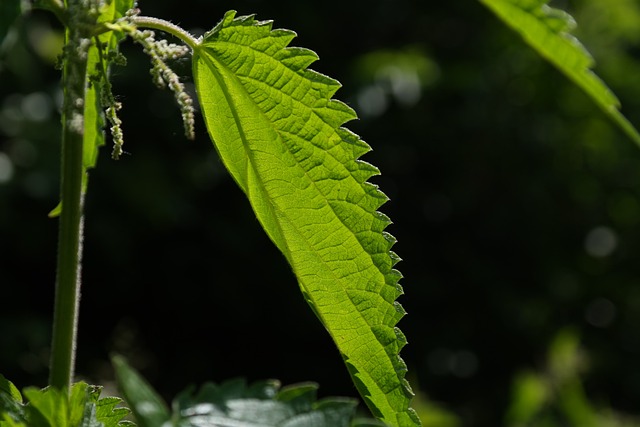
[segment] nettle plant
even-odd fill
[[[308,49],[289,46],[296,33],[272,27],[272,23],[229,11],[213,29],[199,38],[164,20],[142,16],[131,0],[36,0],[32,7],[53,11],[65,28],[65,46],[60,60],[64,98],[61,114],[62,136],[60,203],[50,216],[59,216],[59,239],[50,384],[46,389],[26,388],[21,394],[13,384],[0,375],[0,426],[111,426],[131,424],[119,398],[100,398],[100,387],[73,382],[82,249],[83,201],[88,188],[88,171],[93,168],[104,140],[103,128],[109,127],[113,143],[111,157],[117,160],[124,152],[124,137],[118,111],[122,107],[112,92],[109,76],[110,66],[125,63],[117,44],[130,36],[151,59],[153,81],[160,87],[168,87],[174,94],[183,118],[186,138],[194,138],[194,102],[169,64],[175,59],[191,55],[197,98],[211,140],[228,171],[247,196],[262,227],[288,261],[297,278],[302,295],[332,337],[359,392],[376,420],[354,419],[355,403],[350,399],[331,398],[315,402],[315,384],[305,384],[281,388],[277,382],[267,381],[248,386],[241,381],[205,385],[197,394],[183,393],[174,400],[171,411],[152,389],[120,356],[112,360],[124,399],[140,426],[331,426],[366,425],[419,426],[421,421],[409,405],[413,394],[405,376],[408,369],[398,354],[407,341],[396,325],[405,313],[396,299],[403,293],[395,265],[400,259],[391,249],[396,240],[384,230],[392,221],[378,210],[388,199],[369,179],[380,171],[360,159],[371,147],[342,125],[357,117],[353,109],[332,97],[341,84],[308,68],[319,57]],[[548,7],[545,0],[480,0],[587,93],[638,144],[640,136],[618,110],[618,100],[590,70],[594,61],[570,33],[574,21],[567,13]],[[3,0],[3,23],[21,14],[20,0]],[[154,30],[169,34],[183,42],[179,45],[157,38]]]

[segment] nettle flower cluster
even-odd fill
[[[123,31],[131,37],[133,41],[141,45],[144,52],[150,57],[152,66],[150,71],[154,84],[161,89],[168,88],[172,91],[180,109],[184,126],[185,136],[189,139],[195,139],[195,124],[193,100],[186,90],[178,75],[172,70],[167,61],[177,60],[189,54],[190,50],[188,46],[169,43],[166,39],[156,40],[154,31],[146,29],[142,31],[135,26],[135,18],[139,13],[139,9],[132,9],[120,23],[109,27],[115,30]],[[124,139],[121,126],[122,122],[116,113],[122,108],[122,104],[115,99],[109,79],[104,78],[101,94],[102,104],[105,108],[105,115],[111,126],[110,129],[113,140],[112,158],[116,160],[124,153],[123,147]],[[126,62],[121,54],[117,53],[106,59],[117,65],[122,65]],[[100,65],[101,69],[105,70],[104,66]],[[100,61],[103,65],[106,61]]]

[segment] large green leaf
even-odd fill
[[[595,65],[592,57],[584,47],[570,32],[575,26],[575,22],[571,16],[562,10],[552,8],[547,5],[548,0],[480,0],[501,19],[521,35],[528,44],[562,72],[578,86],[635,142],[640,146],[640,135],[627,119],[619,112],[620,104],[617,98],[597,75],[592,72],[591,68]]]
[[[377,209],[388,199],[377,187],[366,181],[378,172],[378,168],[357,159],[371,148],[358,137],[340,126],[357,117],[352,109],[331,97],[340,86],[339,82],[306,68],[318,58],[314,52],[301,48],[287,47],[296,34],[287,30],[272,30],[271,22],[256,22],[252,16],[237,17],[232,10],[194,49],[194,76],[199,99],[209,133],[225,165],[247,196],[263,228],[286,257],[295,273],[304,296],[333,338],[347,365],[355,383],[374,415],[392,425],[407,426],[419,425],[419,420],[409,405],[412,393],[405,378],[406,366],[397,354],[406,343],[404,335],[395,326],[405,313],[395,299],[403,293],[398,281],[402,275],[392,267],[400,259],[390,250],[396,239],[384,231],[391,221]]]

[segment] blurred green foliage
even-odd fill
[[[240,14],[253,13],[300,34],[293,44],[316,50],[322,59],[311,67],[344,83],[337,96],[361,112],[361,119],[349,126],[375,149],[365,157],[383,171],[376,181],[392,200],[382,208],[396,223],[389,230],[397,239],[406,298],[400,299],[409,314],[399,325],[410,340],[402,355],[429,402],[445,414],[434,426],[536,425],[547,426],[574,425],[577,416],[630,426],[638,416],[640,317],[640,150],[606,119],[594,104],[477,2],[357,1],[285,1],[241,0],[232,5]],[[316,380],[329,395],[356,395],[337,352],[302,300],[286,263],[265,237],[247,205],[211,150],[201,121],[196,142],[184,141],[180,119],[170,95],[153,90],[145,56],[127,43],[128,67],[114,69],[114,90],[120,97],[128,155],[114,163],[104,149],[90,179],[86,211],[84,284],[77,372],[92,382],[110,382],[109,351],[121,351],[167,397],[189,384],[246,375],[250,381],[276,377],[287,383]],[[55,21],[45,14],[34,14],[15,31],[21,36],[3,56],[0,81],[0,371],[19,385],[45,385],[54,272],[56,223],[45,216],[57,204],[59,74],[50,65],[58,47],[46,47],[41,34],[60,34]],[[589,1],[552,2],[572,14],[579,24],[575,33],[596,59],[596,72],[621,99],[623,113],[634,125],[640,123],[640,8],[634,0]],[[188,2],[141,2],[143,13],[171,19],[192,30],[208,31],[230,6],[196,0]],[[175,64],[184,76],[189,74],[189,62]],[[561,333],[568,326],[575,335]]]
[[[575,332],[570,330],[561,330],[551,343],[546,364],[540,372],[529,370],[523,371],[516,375],[511,395],[511,402],[505,417],[505,425],[513,427],[538,426],[558,426],[567,425],[574,426],[615,427],[636,426],[640,423],[640,419],[630,417],[616,412],[605,404],[591,402],[585,392],[581,377],[587,362],[584,352],[580,347],[578,338]]]
[[[276,380],[264,380],[250,384],[242,379],[232,379],[219,384],[208,382],[197,389],[193,388],[182,391],[173,399],[170,411],[167,405],[151,386],[121,357],[117,356],[112,359],[121,390],[133,412],[137,423],[141,427],[152,427],[168,425],[203,426],[267,427],[274,426],[307,427],[383,427],[387,424],[372,418],[355,418],[357,401],[353,399],[334,397],[317,400],[318,384],[310,382],[283,386]]]

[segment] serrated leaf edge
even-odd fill
[[[360,147],[349,162],[357,166],[364,166],[370,168],[364,179],[359,179],[353,170],[347,169],[348,174],[359,183],[371,198],[374,193],[380,200],[372,214],[384,223],[382,229],[386,228],[391,222],[385,215],[376,210],[389,199],[376,186],[366,180],[379,172],[376,168],[358,158],[370,150],[370,147],[356,135],[341,126],[347,122],[356,118],[355,112],[340,101],[331,98],[341,85],[337,81],[314,71],[306,68],[318,58],[316,54],[304,48],[288,47],[289,42],[296,36],[295,32],[288,30],[272,30],[272,21],[254,21],[254,15],[235,17],[235,11],[229,11],[221,21],[210,31],[205,34],[203,41],[203,45],[215,38],[217,34],[224,29],[235,25],[256,26],[266,26],[271,34],[285,35],[289,39],[278,51],[283,57],[292,52],[302,52],[308,55],[304,67],[295,69],[288,67],[295,72],[308,73],[315,78],[323,78],[332,84],[328,99],[329,104],[345,106],[353,115],[347,118],[340,124],[332,127],[338,132],[350,133],[351,142]],[[372,259],[372,263],[376,266],[385,279],[386,284],[393,288],[393,298],[390,302],[383,292],[379,295],[392,304],[396,313],[393,317],[393,326],[397,324],[405,312],[402,307],[395,299],[403,293],[402,288],[398,282],[402,276],[400,272],[392,268],[385,272],[373,258],[376,253],[371,253],[355,231],[351,231],[364,250]],[[414,395],[405,377],[406,365],[399,355],[399,351],[406,343],[406,339],[396,326],[393,330],[396,345],[387,345],[378,339],[394,367],[404,393],[409,399]],[[401,259],[390,249],[395,243],[395,239],[388,233],[381,230],[381,234],[387,241],[386,253],[391,261],[391,268]],[[412,419],[417,420],[417,416],[409,408],[405,408],[411,415]],[[372,330],[374,329],[367,319],[362,317]],[[342,221],[342,217],[334,211],[335,217]],[[327,198],[327,205],[334,209]],[[206,62],[206,54],[201,55]],[[324,122],[328,124],[322,117],[318,116]],[[319,195],[324,193],[318,189]],[[309,180],[315,185],[314,179]],[[317,115],[316,111],[312,109],[313,113]],[[348,230],[352,229],[344,224]],[[298,100],[291,98],[293,102]],[[330,155],[329,151],[324,152]]]

